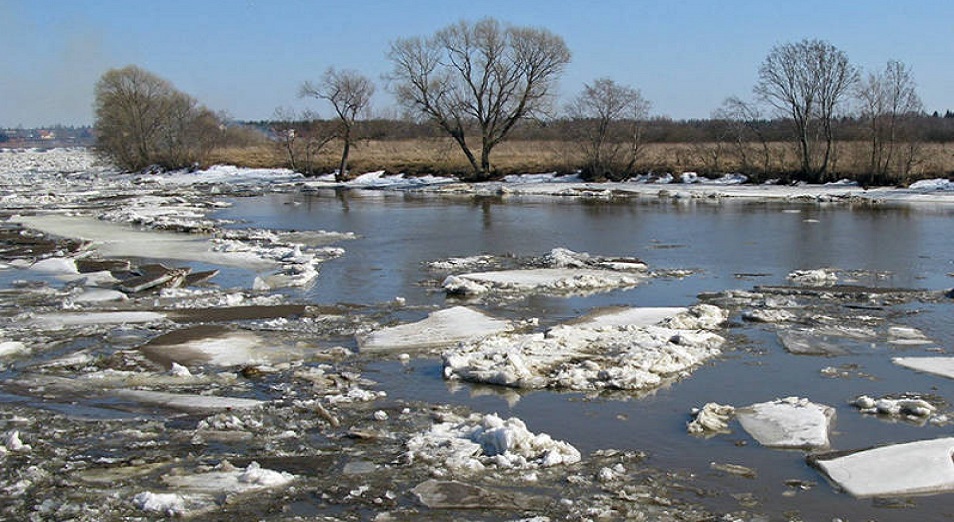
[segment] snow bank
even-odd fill
[[[948,437],[938,439],[918,441],[875,448],[833,458],[821,456],[814,459],[815,464],[834,482],[854,497],[893,497],[954,492],[954,467],[950,458],[954,452],[954,438]]]
[[[954,182],[947,179],[931,179],[929,180],[922,180],[911,184],[908,188],[912,190],[921,191],[954,191]]]
[[[412,462],[417,460],[440,465],[452,471],[480,471],[490,467],[513,469],[528,469],[576,463],[581,460],[581,453],[568,443],[554,440],[547,434],[533,434],[519,418],[503,419],[494,414],[482,415],[474,414],[466,418],[457,418],[434,425],[426,432],[413,436],[406,444],[408,450],[407,456]]]
[[[426,319],[413,323],[390,327],[357,336],[358,347],[362,352],[410,350],[452,346],[456,343],[512,329],[512,325],[507,321],[494,318],[477,310],[461,306],[457,306],[431,313]]]
[[[461,345],[443,354],[444,378],[522,388],[561,388],[575,390],[644,390],[660,386],[666,379],[686,375],[692,367],[719,353],[724,339],[715,333],[697,330],[682,330],[655,326],[613,325],[597,326],[565,325],[558,326],[545,333],[521,334],[499,334]]]
[[[825,448],[829,446],[828,433],[831,421],[836,411],[831,407],[810,402],[807,398],[788,397],[770,402],[756,404],[736,410],[736,415],[743,428],[761,444],[768,447],[791,448]]]

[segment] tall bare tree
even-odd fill
[[[197,103],[195,99],[177,90],[167,81],[139,67],[132,65],[107,71],[96,84],[95,99],[97,150],[121,167],[130,170],[139,170],[153,165],[165,168],[189,167],[204,158],[214,145],[220,133],[221,122],[213,112]]]
[[[615,179],[632,172],[639,155],[642,144],[642,126],[649,114],[650,104],[635,87],[617,84],[614,80],[604,77],[585,85],[582,91],[567,107],[567,114],[577,122],[575,126],[580,132],[580,142],[586,163],[583,169],[584,177],[592,179],[608,178]]]
[[[556,82],[570,59],[570,53],[562,38],[544,29],[508,26],[490,17],[474,23],[463,21],[440,30],[429,38],[416,37],[399,39],[392,42],[388,56],[394,66],[389,78],[399,102],[411,113],[432,120],[455,140],[469,161],[476,180],[488,179],[492,172],[490,154],[494,147],[505,139],[518,121],[539,114],[547,108]],[[467,142],[468,133],[479,134],[480,145],[476,155]]]
[[[300,96],[308,96],[325,100],[331,104],[339,120],[339,129],[338,136],[342,142],[342,153],[336,180],[341,181],[346,180],[348,176],[347,165],[351,147],[355,137],[354,129],[358,116],[367,112],[370,106],[370,102],[375,90],[375,86],[372,80],[358,72],[350,69],[338,70],[330,66],[324,73],[320,81],[316,84],[305,82],[300,88]]]
[[[870,73],[858,84],[857,95],[861,108],[861,116],[869,125],[870,148],[869,167],[871,182],[880,184],[887,182],[892,175],[904,177],[908,175],[914,161],[910,153],[917,148],[909,146],[916,143],[913,125],[909,125],[911,118],[919,115],[922,110],[922,103],[916,89],[916,85],[910,68],[898,61],[890,60],[883,71]],[[909,144],[908,148],[902,148],[902,144]]]
[[[833,121],[837,112],[846,100],[858,78],[857,70],[850,64],[846,54],[829,43],[813,39],[806,39],[799,42],[777,45],[772,49],[759,69],[759,80],[755,88],[755,93],[778,110],[780,114],[792,119],[799,148],[802,173],[812,181],[822,181],[827,177],[834,150]]]

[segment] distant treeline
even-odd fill
[[[728,140],[735,141],[739,136],[740,124],[748,130],[740,136],[747,141],[785,142],[791,140],[791,120],[780,119],[747,121],[742,122],[722,119],[702,119],[676,120],[657,116],[641,123],[645,143],[672,143],[677,144],[711,143]],[[446,137],[446,133],[432,122],[418,122],[407,120],[369,119],[356,122],[363,138],[383,141],[440,138]],[[559,119],[523,121],[517,124],[509,139],[539,141],[571,141],[586,122],[564,118]],[[905,118],[917,132],[920,141],[932,143],[954,143],[954,112],[948,111],[943,115],[938,113],[910,115]],[[334,120],[317,119],[306,121],[257,121],[235,122],[235,124],[255,129],[274,139],[275,129],[290,127],[333,130],[338,123]],[[869,132],[868,122],[856,118],[846,117],[834,121],[835,131],[841,141],[867,141]],[[624,120],[611,123],[621,129],[629,129],[634,122]]]

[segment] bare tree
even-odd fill
[[[219,136],[221,122],[213,112],[197,103],[195,99],[177,90],[167,81],[139,67],[130,65],[122,68],[109,70],[97,82],[95,96],[97,150],[121,167],[130,170],[139,170],[153,165],[165,168],[190,167],[208,154]]]
[[[772,49],[759,69],[759,81],[755,88],[755,93],[778,110],[783,115],[791,118],[794,124],[801,163],[801,172],[813,181],[821,181],[826,178],[833,155],[834,140],[832,124],[837,112],[845,101],[858,77],[857,71],[849,62],[846,54],[827,42],[807,39],[799,42],[777,45]]]
[[[338,137],[343,141],[342,157],[336,177],[337,181],[347,180],[347,164],[350,151],[355,136],[354,130],[357,118],[369,110],[370,102],[375,90],[374,83],[367,77],[354,70],[340,70],[330,67],[324,73],[318,84],[305,81],[300,90],[300,96],[309,96],[328,101],[332,106],[338,117],[339,123]]]
[[[765,174],[769,172],[771,156],[767,138],[759,125],[763,118],[757,105],[743,100],[735,96],[731,96],[723,101],[722,106],[713,113],[713,119],[727,121],[727,129],[736,147],[742,170],[749,171],[754,167],[750,158],[750,146],[754,140],[760,144],[761,171]]]
[[[293,170],[309,176],[314,175],[318,156],[322,149],[337,136],[337,132],[319,120],[317,115],[309,111],[304,111],[299,115],[293,109],[285,108],[277,108],[274,114],[271,129],[276,138],[278,144],[288,161],[288,166]]]
[[[389,77],[398,100],[409,112],[432,120],[455,140],[469,161],[476,180],[488,179],[492,172],[490,154],[494,147],[505,139],[518,121],[539,114],[547,108],[556,82],[571,57],[562,38],[544,29],[507,26],[492,18],[486,18],[474,23],[462,22],[446,27],[427,39],[418,37],[398,39],[392,43],[388,55],[394,66]],[[467,143],[467,132],[476,132],[480,138],[479,158]]]
[[[903,144],[915,145],[917,141],[914,130],[909,121],[921,113],[922,105],[911,70],[901,62],[892,60],[888,62],[884,70],[877,73],[870,73],[858,84],[857,96],[861,106],[861,116],[868,123],[870,144],[869,170],[871,182],[880,184],[887,182],[892,175],[904,177],[908,175],[916,159],[911,153],[917,150],[916,146],[902,147]]]
[[[650,104],[636,88],[618,84],[610,78],[599,78],[590,84],[586,84],[581,92],[567,107],[567,114],[577,121],[575,127],[580,133],[580,142],[586,163],[583,169],[584,177],[591,179],[609,178],[613,179],[631,173],[639,154],[642,143],[642,125],[648,116]]]

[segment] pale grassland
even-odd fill
[[[734,172],[744,172],[756,178],[786,177],[798,169],[798,157],[792,143],[768,143],[767,148],[759,144],[712,143],[694,144],[670,143],[652,143],[644,146],[637,164],[638,172],[677,173],[690,171],[711,175]],[[350,170],[355,173],[382,170],[392,173],[468,175],[471,171],[466,159],[452,139],[438,139],[363,141],[353,147],[350,162]],[[553,141],[514,141],[503,142],[494,149],[491,159],[498,174],[555,172],[568,173],[576,171],[583,162],[579,146],[573,142]],[[221,163],[252,167],[288,167],[287,154],[277,145],[258,145],[240,148],[219,149],[213,152],[208,162],[212,164]],[[921,145],[909,176],[892,180],[897,183],[905,183],[925,177],[947,177],[954,174],[954,143]],[[843,142],[838,144],[833,161],[833,178],[854,177],[865,173],[867,162],[866,144],[859,142]],[[333,142],[316,158],[314,170],[318,172],[331,172],[337,165],[340,148]]]

